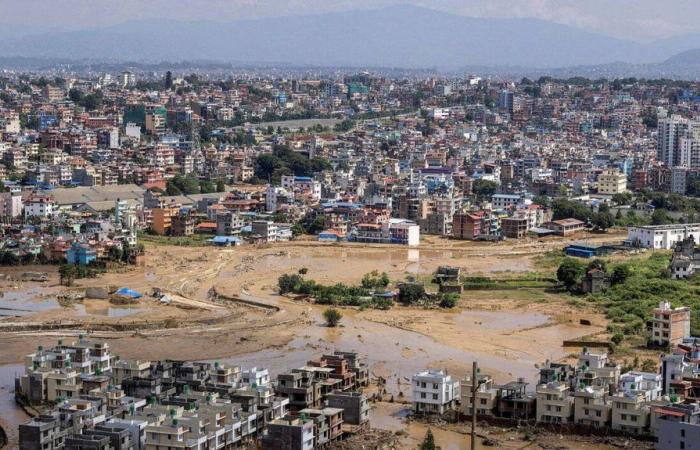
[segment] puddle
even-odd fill
[[[77,316],[124,317],[142,312],[145,308],[112,305],[107,301],[101,301],[97,303],[91,300],[88,304],[78,303],[63,307],[54,296],[46,296],[52,292],[45,288],[33,288],[28,290],[16,291],[6,291],[0,298],[0,317],[17,317],[27,316],[41,312],[65,308],[74,310]]]

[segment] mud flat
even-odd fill
[[[340,328],[326,328],[321,317],[324,307],[280,297],[275,293],[278,276],[307,267],[307,277],[322,283],[358,283],[362,275],[373,270],[386,271],[392,280],[403,280],[407,275],[426,278],[441,265],[459,266],[464,274],[526,272],[534,270],[534,257],[553,248],[561,248],[563,241],[548,243],[533,242],[507,245],[477,244],[443,240],[419,249],[391,246],[324,245],[312,242],[297,242],[261,248],[244,247],[229,249],[148,246],[144,265],[119,273],[108,273],[97,278],[76,281],[77,289],[105,286],[127,287],[147,295],[138,305],[117,310],[104,300],[88,300],[68,306],[55,305],[55,296],[66,290],[55,283],[24,283],[16,289],[1,287],[6,292],[25,292],[33,298],[7,297],[0,307],[11,306],[26,313],[0,318],[0,327],[9,323],[51,324],[71,321],[77,325],[68,330],[20,330],[0,333],[0,374],[3,387],[13,385],[8,374],[18,369],[17,364],[38,345],[53,346],[58,338],[86,333],[92,338],[106,340],[121,358],[225,360],[244,366],[266,366],[275,374],[337,349],[354,350],[367,359],[374,376],[386,377],[388,391],[410,397],[410,377],[414,372],[427,368],[446,368],[458,379],[467,373],[474,359],[500,383],[521,376],[532,382],[537,372],[535,365],[547,359],[556,360],[565,357],[562,340],[578,338],[605,329],[605,320],[589,311],[576,310],[556,295],[520,291],[498,292],[466,292],[459,307],[452,311],[432,310],[396,306],[389,311],[344,309]],[[156,287],[169,294],[173,301],[166,305],[148,296]],[[17,413],[8,402],[0,400],[0,417],[13,417]],[[577,323],[583,314],[594,323],[586,328]]]

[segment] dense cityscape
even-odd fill
[[[692,449],[700,442],[700,203],[700,83],[672,79],[506,78],[474,75],[450,76],[356,70],[289,70],[185,71],[175,67],[159,70],[71,71],[69,67],[33,71],[2,69],[0,79],[0,447],[51,450],[273,449],[516,448],[621,448]]]

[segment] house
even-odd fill
[[[608,388],[588,386],[577,389],[573,394],[574,398],[574,423],[581,425],[586,425],[595,428],[603,428],[609,426],[611,421],[612,407],[608,397]]]
[[[562,236],[567,236],[583,230],[585,226],[585,223],[576,219],[571,218],[567,219],[555,220],[544,224],[545,227],[554,231],[558,234]]]
[[[497,412],[499,391],[494,385],[493,379],[490,375],[482,374],[477,374],[477,383],[479,383],[476,394],[476,413],[480,416],[494,416]],[[472,412],[472,387],[473,385],[471,376],[466,376],[461,383],[461,402],[460,409],[461,413],[467,416],[471,416]]]
[[[672,308],[669,301],[661,301],[658,308],[653,311],[651,340],[654,345],[663,346],[674,346],[683,342],[684,339],[690,337],[690,307],[684,307]]]
[[[698,268],[700,268],[700,250],[696,246],[694,237],[691,235],[675,244],[669,267],[671,274],[674,279],[683,279],[693,276]]]
[[[569,388],[569,384],[564,382],[555,381],[545,384],[541,384],[536,387],[536,417],[538,422],[551,423],[566,424],[572,421],[574,414],[574,398],[570,395]]]
[[[73,242],[69,248],[66,253],[66,260],[68,264],[88,265],[97,259],[96,251],[90,247],[88,243]]]
[[[637,247],[670,250],[678,243],[692,236],[695,243],[700,241],[700,223],[693,223],[689,224],[681,224],[640,226],[628,227],[628,236],[626,242],[630,245]]]
[[[413,406],[414,412],[428,414],[443,414],[448,411],[455,409],[460,395],[460,386],[458,380],[453,380],[451,376],[444,371],[440,370],[428,370],[414,374],[412,378]]]
[[[592,269],[587,271],[585,276],[582,282],[582,288],[583,292],[595,294],[599,293],[605,290],[610,287],[610,281],[605,271],[597,268]]]

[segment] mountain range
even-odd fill
[[[573,27],[536,19],[471,18],[412,6],[403,5],[374,10],[360,10],[313,15],[224,22],[207,21],[137,20],[103,28],[88,28],[77,31],[52,31],[28,30],[15,26],[0,26],[0,56],[19,56],[37,58],[102,59],[151,62],[160,61],[208,60],[235,63],[272,63],[320,66],[431,68],[452,69],[471,66],[508,66],[549,68],[607,64],[621,62],[634,64],[683,63],[683,52],[700,48],[700,34],[685,35],[650,43],[641,43],[588,32]]]

